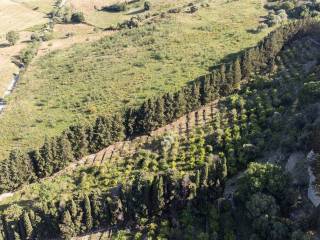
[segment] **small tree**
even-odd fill
[[[20,37],[18,32],[13,31],[9,31],[6,35],[6,39],[9,43],[11,46],[15,45],[18,41]]]
[[[144,2],[144,9],[145,11],[149,11],[151,8],[151,3],[149,1],[145,1],[147,2]]]
[[[71,22],[76,23],[80,23],[85,22],[85,18],[83,13],[81,12],[75,12],[77,13],[73,13],[71,17]]]

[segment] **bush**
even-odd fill
[[[75,12],[77,13],[73,13],[71,17],[71,22],[76,23],[80,23],[85,22],[85,18],[83,13],[81,12]]]
[[[148,1],[147,0],[144,4],[144,9],[145,11],[149,11],[151,8],[151,3]]]
[[[30,37],[30,40],[33,41],[39,41],[40,39],[39,35],[36,33],[32,33]]]
[[[117,3],[119,4],[115,4],[108,6],[107,6],[101,9],[104,11],[111,12],[117,12],[126,11],[127,9],[127,4],[125,3]]]
[[[294,9],[295,5],[293,2],[292,2],[286,1],[288,2],[284,2],[281,6],[282,9],[286,10],[290,10]]]
[[[20,55],[20,59],[23,64],[28,65],[30,63],[37,53],[38,47],[39,47],[39,43],[38,42],[34,42],[25,49],[21,51]]]
[[[9,43],[11,45],[15,45],[19,39],[20,38],[18,32],[13,31],[9,31],[6,35],[6,39]]]
[[[53,33],[51,32],[46,32],[41,36],[41,40],[44,41],[48,41],[53,39]]]

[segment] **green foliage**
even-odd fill
[[[15,31],[9,31],[6,35],[6,39],[9,43],[11,45],[15,45],[18,41],[20,38],[19,33]]]
[[[75,14],[74,12],[71,16],[71,22],[76,23],[81,23],[85,22],[85,17],[83,13],[84,12],[76,12]]]
[[[127,9],[127,3],[115,3],[117,4],[113,4],[109,6],[107,6],[102,8],[103,11],[112,12],[119,12],[126,11]]]
[[[277,199],[283,199],[286,194],[285,194],[288,189],[288,185],[289,181],[288,177],[279,166],[274,165],[270,164],[250,163],[248,168],[243,176],[239,181],[239,186],[238,191],[242,199],[247,199],[254,194],[259,192],[272,195]]]
[[[145,11],[149,11],[151,8],[151,3],[149,1],[145,1],[144,4],[144,9]]]

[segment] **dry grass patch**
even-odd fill
[[[21,4],[32,10],[44,13],[49,13],[52,9],[55,2],[55,0],[11,0],[13,1]]]
[[[11,30],[20,31],[31,27],[37,25],[47,22],[44,14],[36,11],[34,11],[27,7],[23,5],[10,0],[1,0],[0,3],[0,38],[3,38],[7,32]]]

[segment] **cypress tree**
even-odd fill
[[[33,228],[32,225],[31,221],[27,212],[24,212],[23,215],[22,221],[24,230],[24,234],[26,238],[27,239],[31,239],[32,237]]]
[[[225,179],[227,177],[228,171],[226,158],[224,154],[225,153],[220,152],[219,155],[219,159],[220,157],[217,168],[218,173],[218,177],[220,180],[220,181]]]
[[[68,139],[66,134],[63,134],[62,136],[58,138],[57,143],[57,156],[55,168],[56,171],[63,169],[69,163],[73,161],[74,159],[71,144]]]
[[[8,165],[9,179],[9,184],[10,188],[14,189],[18,187],[21,183],[22,181],[18,167],[18,155],[16,150],[10,152],[9,161],[10,164]]]
[[[77,159],[79,159],[87,155],[88,153],[88,139],[87,141],[88,136],[87,136],[85,127],[82,125],[76,125],[70,127],[67,133],[68,137],[68,139],[70,142],[72,146],[72,149],[74,153],[74,157]]]
[[[6,215],[2,215],[2,223],[5,235],[5,239],[12,240],[14,240],[14,237],[13,230],[8,223],[7,217]]]
[[[136,133],[137,126],[136,125],[136,118],[137,114],[135,110],[136,109],[130,108],[125,111],[124,119],[125,129],[125,135],[130,138],[131,137]]]
[[[148,100],[144,102],[140,108],[139,107],[137,122],[138,120],[138,133],[142,133],[142,134],[150,132],[153,129],[154,125],[154,121],[153,123],[154,117],[154,106],[152,101],[150,100],[152,99],[148,99]]]
[[[93,225],[96,229],[97,228],[99,227],[101,223],[100,224],[101,217],[100,219],[101,207],[100,200],[95,192],[91,197],[91,206],[93,218]]]
[[[155,177],[152,184],[152,198],[150,199],[153,199],[153,212],[159,214],[160,216],[165,205],[164,196],[164,190],[163,177],[161,176],[157,176],[159,177]]]
[[[112,118],[111,127],[110,132],[111,130],[111,137],[109,145],[113,143],[114,142],[123,140],[125,136],[125,131],[124,122],[122,114],[115,114]]]
[[[89,125],[86,129],[85,131],[86,133],[88,144],[88,152],[91,153],[95,153],[95,146],[94,139],[95,141],[94,131],[93,126],[94,128],[94,124],[89,124]]]
[[[40,152],[39,150],[42,159],[39,160],[44,161],[40,164],[42,165],[41,168],[42,176],[47,176],[52,174],[53,170],[53,161],[51,143],[47,136],[43,145],[40,149]]]
[[[156,129],[163,126],[165,124],[164,103],[163,99],[164,98],[160,97],[156,99],[155,106],[155,112],[153,121],[155,124],[154,129]]]
[[[171,123],[174,118],[175,107],[173,95],[169,93],[166,93],[164,97],[164,106],[165,112],[164,110],[165,115],[166,123]]]
[[[186,105],[187,107],[186,98],[183,90],[177,91],[174,95],[173,110],[174,108],[174,118],[176,119],[180,117],[186,113]]]
[[[59,225],[59,227],[60,233],[63,239],[70,239],[75,235],[74,226],[69,210],[65,209],[62,216],[61,222]]]
[[[90,143],[90,146],[92,143],[91,150],[91,151],[96,152],[102,149],[107,146],[109,146],[112,141],[111,140],[112,138],[110,128],[111,130],[111,121],[109,117],[105,116],[98,116],[92,128],[92,139]]]
[[[88,196],[86,195],[84,195],[83,206],[84,217],[84,221],[86,228],[87,231],[90,231],[92,229],[93,225],[93,221],[92,217],[90,201]]]
[[[219,73],[220,81],[221,83],[225,83],[226,81],[226,67],[224,63],[223,62],[220,66]]]
[[[37,150],[36,150],[32,152],[31,155],[32,160],[35,166],[36,172],[37,177],[42,178],[46,176],[46,165],[45,161],[42,157],[39,151]]]
[[[208,103],[213,100],[214,96],[213,95],[213,91],[212,91],[214,87],[213,86],[211,80],[209,76],[206,76],[202,83],[203,93],[201,96],[202,96],[202,100],[201,101],[203,105],[207,103]]]
[[[226,75],[227,81],[227,87],[229,93],[232,90],[234,82],[234,70],[233,63],[230,63],[228,67],[228,70]]]
[[[234,85],[235,85],[239,84],[242,78],[241,68],[239,58],[237,58],[234,63]]]
[[[247,78],[249,77],[253,69],[252,65],[251,50],[248,50],[247,52],[246,50],[243,56],[242,65],[242,72],[244,77]]]
[[[78,211],[77,205],[76,204],[72,198],[69,203],[69,211],[71,216],[73,220],[77,217]]]

